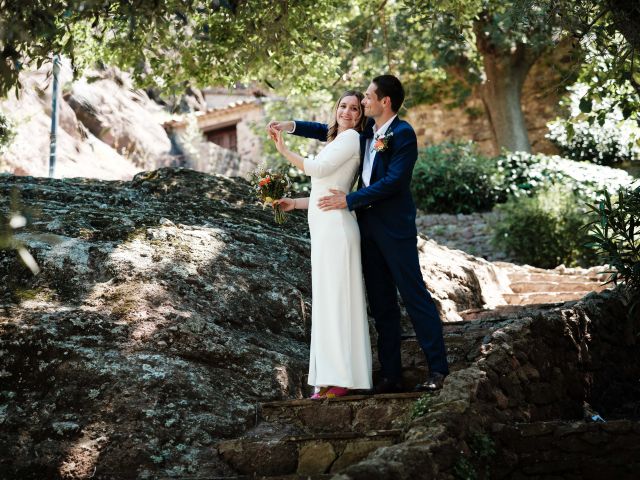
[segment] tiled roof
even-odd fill
[[[203,112],[201,111],[195,112],[195,116],[200,120],[209,117],[214,117],[222,113],[227,113],[232,112],[235,110],[240,110],[253,105],[258,106],[263,102],[258,98],[252,98],[250,99],[233,102],[223,107],[213,108]],[[163,123],[164,128],[171,127],[177,127],[184,126],[186,122],[183,115],[179,115]]]

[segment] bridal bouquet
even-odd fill
[[[291,185],[290,181],[287,175],[283,173],[274,172],[264,167],[260,167],[252,173],[251,178],[252,184],[259,200],[263,201],[263,206],[272,205],[274,201],[290,195]],[[283,224],[286,220],[285,212],[281,210],[280,205],[276,204],[274,207],[274,219],[277,224]]]

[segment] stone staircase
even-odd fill
[[[265,402],[257,407],[255,426],[239,438],[221,441],[217,446],[217,454],[239,475],[228,479],[301,480],[315,480],[332,478],[339,471],[366,458],[375,450],[403,442],[417,400],[426,394],[408,393],[381,395],[354,394],[343,398],[320,400],[301,399]],[[557,308],[557,303],[580,299],[589,292],[602,290],[606,275],[599,273],[600,269],[565,269],[545,270],[504,263],[497,266],[506,274],[510,284],[511,293],[503,294],[507,304],[490,309],[478,309],[459,312],[464,321],[444,323],[444,332],[451,372],[463,370],[472,364],[497,323],[531,315],[532,305],[538,312]],[[426,376],[427,369],[424,356],[414,336],[404,335],[402,342],[403,379],[404,387],[409,390]],[[378,365],[374,354],[374,382]],[[435,403],[440,393],[429,394]]]
[[[221,442],[217,446],[219,455],[236,471],[251,478],[285,479],[330,478],[331,474],[363,459],[376,449],[394,444],[402,440],[404,426],[410,419],[414,403],[422,395],[418,393],[403,393],[380,395],[352,395],[336,399],[316,400],[305,399],[262,403],[259,408],[257,425],[240,438]]]
[[[601,273],[604,267],[596,267],[588,269],[558,267],[552,270],[548,270],[527,266],[520,266],[508,263],[496,262],[495,264],[506,274],[511,292],[502,293],[506,303],[510,305],[529,305],[555,303],[577,300],[589,293],[601,291],[609,287],[603,285],[608,275]]]
[[[217,452],[224,461],[240,474],[237,479],[299,480],[331,478],[334,473],[365,458],[376,449],[401,442],[417,400],[427,394],[435,400],[439,394],[407,393],[376,395],[358,394],[334,399],[318,400],[302,399],[275,401],[258,404],[256,425],[239,438],[221,441],[217,446]],[[448,323],[443,326],[451,372],[455,372],[468,366],[477,355],[483,340],[490,331],[492,322],[501,319],[504,315],[498,314],[492,318]],[[424,356],[415,337],[406,334],[402,341],[403,384],[408,391],[427,376],[427,369]],[[377,376],[377,360],[374,354],[374,382]]]

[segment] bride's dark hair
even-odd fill
[[[362,132],[364,128],[366,121],[362,104],[364,97],[362,92],[355,90],[346,90],[341,96],[336,103],[333,109],[333,113],[331,121],[330,120],[327,136],[327,141],[332,141],[337,135],[338,127],[336,115],[338,107],[344,98],[350,96],[355,96],[358,100],[358,105],[360,117],[354,128],[357,132]]]

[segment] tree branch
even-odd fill
[[[636,50],[632,45],[631,48],[631,55],[630,74],[629,79],[631,84],[635,90],[638,95],[639,97],[640,95],[640,84],[639,82],[635,80],[634,76],[635,64],[635,56]]]
[[[385,8],[388,2],[388,0],[382,0],[380,4],[377,8],[375,8],[373,12],[369,15],[364,18],[356,25],[348,31],[348,35],[359,29],[372,18],[376,16],[379,12]]]
[[[587,25],[585,30],[580,34],[578,38],[581,38],[585,36],[605,14],[611,11],[610,7],[605,7],[592,21],[591,23]]]

